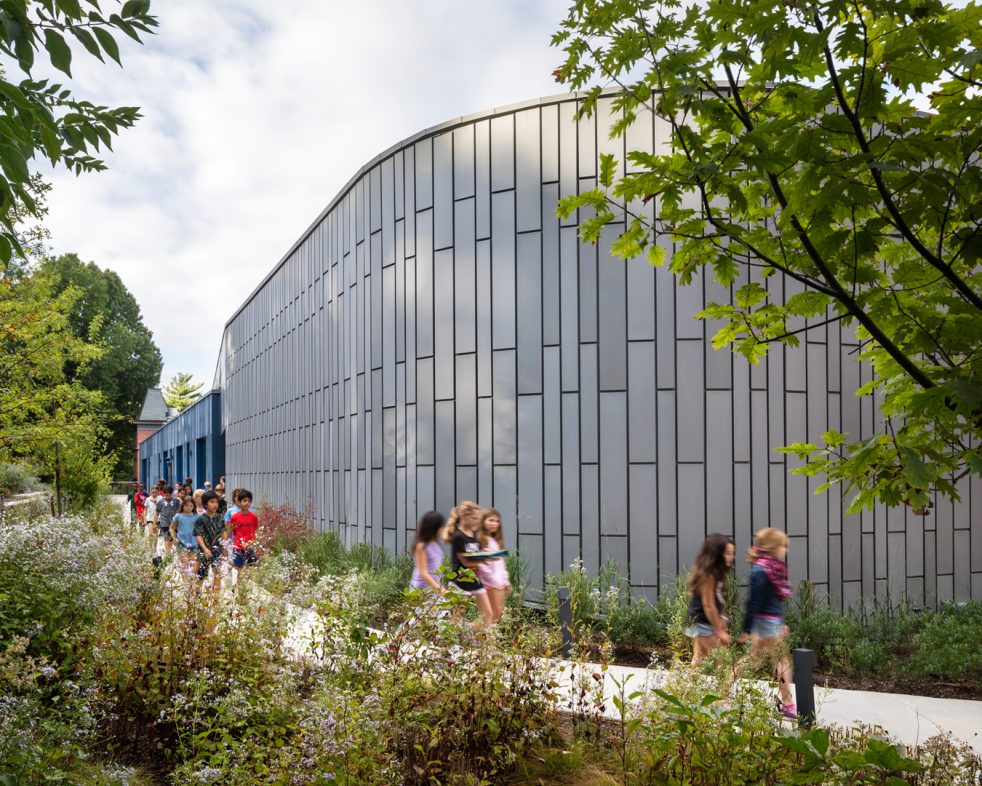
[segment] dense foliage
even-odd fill
[[[101,415],[102,393],[87,388],[77,377],[102,355],[101,348],[76,335],[71,326],[71,319],[81,294],[77,288],[59,289],[58,282],[42,269],[15,276],[0,276],[0,461],[23,463],[58,489],[59,502],[79,507],[92,503],[110,473],[105,444],[108,435]],[[75,378],[65,374],[68,368],[77,370]]]
[[[555,76],[574,89],[586,89],[583,112],[593,112],[604,85],[618,85],[612,136],[622,136],[641,115],[653,115],[654,128],[632,137],[625,162],[601,153],[596,185],[562,200],[559,213],[568,217],[578,210],[582,236],[588,240],[610,239],[612,253],[627,258],[645,255],[657,265],[673,247],[670,266],[684,285],[713,277],[721,294],[700,314],[718,328],[712,342],[758,362],[776,343],[795,348],[806,330],[836,338],[855,332],[860,348],[854,359],[873,368],[857,393],[875,397],[882,414],[872,434],[825,433],[823,445],[801,442],[786,449],[809,462],[794,470],[855,491],[849,508],[905,504],[924,514],[934,489],[957,499],[965,476],[982,474],[982,171],[982,7],[975,3],[816,0],[805,4],[742,0],[707,3],[688,0],[575,0],[553,41],[566,55]]]
[[[583,662],[554,667],[555,631],[511,615],[489,634],[453,620],[462,600],[406,592],[379,600],[378,578],[401,563],[374,549],[344,546],[335,538],[309,533],[288,549],[281,545],[219,594],[203,591],[171,561],[154,567],[148,540],[123,524],[117,507],[57,520],[39,510],[19,509],[0,529],[0,781],[20,784],[63,783],[108,786],[155,783],[342,784],[357,785],[569,784],[828,783],[973,783],[981,765],[968,751],[943,740],[907,753],[867,733],[788,732],[765,694],[737,692],[723,705],[714,696],[723,690],[719,675],[677,672],[661,692],[634,695],[643,686],[610,684],[614,677]],[[605,682],[622,717],[603,719]],[[281,521],[298,517],[288,506],[280,510]],[[318,567],[305,561],[303,552],[318,558]],[[564,681],[575,687],[561,700]]]
[[[53,165],[62,165],[77,173],[104,170],[105,164],[91,154],[111,148],[112,137],[135,122],[140,116],[136,107],[107,108],[74,96],[71,87],[34,76],[39,56],[71,78],[71,66],[74,53],[81,49],[103,62],[105,55],[119,64],[121,51],[114,35],[123,34],[139,42],[142,34],[152,33],[158,22],[150,13],[150,0],[129,0],[107,14],[96,0],[1,0],[0,7],[0,113],[4,144],[0,146],[0,271],[23,249],[16,223],[39,217],[37,196],[45,188],[32,171],[43,158]],[[24,76],[17,82],[10,77],[17,71]]]
[[[109,432],[105,451],[115,456],[114,474],[116,478],[133,479],[133,422],[139,414],[147,389],[158,385],[162,366],[161,355],[150,332],[143,323],[139,303],[115,272],[101,269],[94,262],[84,263],[73,253],[44,261],[42,268],[56,282],[55,291],[76,290],[77,298],[69,315],[70,330],[78,339],[100,347],[100,354],[81,367],[69,362],[65,371],[67,379],[80,381],[86,388],[101,393],[100,416]]]

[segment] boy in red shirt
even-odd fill
[[[258,560],[255,551],[255,540],[259,522],[256,514],[251,511],[252,495],[250,491],[243,489],[239,491],[238,504],[239,510],[230,517],[230,526],[233,532],[233,563],[235,568],[239,569],[247,564],[253,564]]]

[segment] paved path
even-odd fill
[[[899,742],[909,745],[919,744],[940,733],[947,732],[957,739],[970,745],[977,753],[982,754],[982,701],[959,700],[886,693],[825,688],[816,688],[817,719],[821,725],[851,728],[858,725],[881,727],[885,733]],[[609,665],[604,678],[604,715],[613,718],[619,717],[612,696],[621,694],[618,685],[627,684],[626,694],[643,689],[647,691],[663,686],[670,674],[665,669],[646,669]],[[574,689],[568,670],[557,679],[568,697]],[[600,664],[586,664],[584,668],[588,675],[602,671]],[[761,686],[774,693],[773,686],[762,682]]]

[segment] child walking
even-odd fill
[[[707,655],[719,646],[731,644],[728,629],[728,619],[725,615],[725,591],[726,580],[735,559],[735,549],[732,539],[723,534],[713,533],[707,537],[688,576],[687,588],[690,599],[687,614],[687,624],[685,635],[693,639],[692,665],[696,665]]]
[[[212,492],[207,492],[203,498],[205,512],[198,516],[194,525],[193,534],[200,550],[198,554],[198,577],[203,581],[207,576],[210,568],[213,572],[213,589],[217,591],[221,584],[221,573],[219,569],[225,554],[223,540],[227,537],[225,523],[218,513],[218,496]]]
[[[478,560],[476,572],[487,592],[492,610],[492,622],[498,622],[503,615],[508,594],[512,591],[509,574],[503,556]],[[491,507],[481,512],[480,521],[479,538],[482,551],[489,552],[499,551],[504,548],[504,538],[501,529],[501,517],[499,512]]]
[[[155,522],[158,526],[160,536],[163,540],[165,553],[170,553],[172,546],[171,524],[183,501],[174,496],[172,486],[168,485],[163,489],[163,495],[157,502],[155,512]]]
[[[414,566],[409,587],[442,594],[446,591],[436,574],[443,563],[444,554],[440,539],[440,534],[446,523],[443,514],[437,511],[429,511],[420,518],[412,551]]]
[[[181,504],[179,512],[174,516],[172,526],[172,536],[177,542],[181,558],[182,565],[186,570],[190,570],[200,550],[194,534],[194,527],[198,516],[193,499],[187,498]]]
[[[451,566],[455,576],[450,583],[458,591],[473,598],[481,615],[482,621],[485,626],[493,624],[491,605],[485,588],[479,578],[462,575],[464,571],[475,571],[480,561],[468,559],[467,554],[480,552],[481,547],[476,535],[479,524],[480,509],[474,502],[464,501],[454,508],[447,522],[443,538],[451,543],[452,562]]]
[[[749,661],[767,660],[772,665],[781,699],[780,712],[786,717],[795,718],[798,710],[792,700],[790,685],[793,679],[792,665],[783,645],[789,631],[784,621],[787,601],[791,594],[786,561],[788,540],[786,534],[774,528],[764,528],[757,532],[753,545],[748,552],[748,559],[751,564],[749,580],[749,595],[744,619],[742,641],[749,635],[751,642],[751,652],[737,663],[733,674],[738,677]]]
[[[250,510],[253,499],[252,493],[246,489],[240,489],[238,500],[238,511],[231,516],[229,522],[233,535],[233,566],[237,571],[247,564],[255,564],[257,560],[256,547],[256,535],[259,524],[258,518],[255,513]],[[205,494],[213,494],[217,496],[213,491]]]

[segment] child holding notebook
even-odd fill
[[[503,557],[494,557],[475,561],[475,571],[488,594],[492,612],[492,622],[497,622],[503,615],[508,594],[512,591],[509,574]],[[481,512],[480,523],[478,534],[482,552],[497,552],[504,548],[504,539],[502,531],[500,514],[496,509],[488,508]]]

